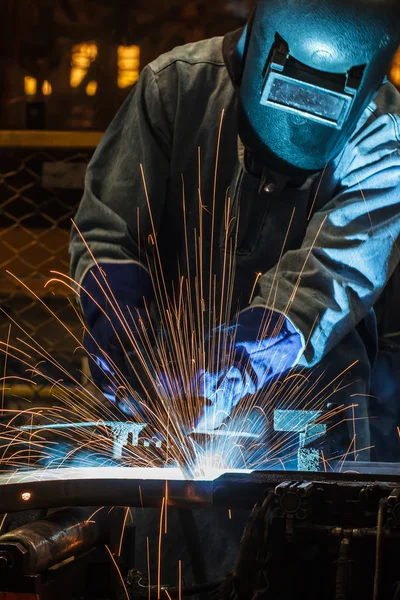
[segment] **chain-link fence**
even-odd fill
[[[35,378],[40,385],[29,386],[24,379],[30,377],[28,365],[36,365],[41,353],[32,351],[24,341],[31,345],[33,340],[71,373],[82,368],[82,355],[76,350],[77,344],[73,336],[81,340],[82,330],[74,309],[74,296],[67,286],[51,281],[53,271],[69,274],[68,246],[71,223],[82,194],[84,172],[100,134],[84,134],[45,132],[41,134],[0,132],[0,269],[0,341],[9,343],[9,353],[0,355],[0,375],[9,377],[0,389],[6,398],[32,395],[32,388],[43,398],[50,388],[43,378]],[[55,378],[61,377],[50,366],[42,364],[45,372]],[[15,358],[14,346],[27,353],[29,358],[19,353],[19,359]]]

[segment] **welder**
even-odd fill
[[[92,358],[102,349],[119,365],[122,351],[114,336],[120,322],[104,316],[104,286],[99,285],[93,257],[101,267],[122,311],[145,322],[154,295],[146,257],[152,250],[152,220],[156,229],[165,280],[172,290],[187,265],[182,210],[182,179],[185,187],[187,232],[199,231],[198,191],[206,208],[213,204],[214,236],[210,234],[212,216],[203,225],[204,238],[213,242],[214,271],[218,277],[222,254],[219,233],[223,227],[225,196],[229,187],[231,203],[240,209],[233,308],[241,310],[235,323],[237,348],[242,360],[226,372],[232,390],[224,415],[246,394],[256,392],[278,373],[296,365],[310,369],[316,365],[340,372],[354,362],[352,396],[357,395],[359,417],[367,415],[362,395],[368,392],[375,333],[373,307],[398,261],[399,208],[398,93],[384,76],[399,42],[399,9],[396,1],[342,0],[292,2],[273,0],[259,2],[246,28],[221,37],[174,49],[144,68],[140,80],[109,127],[88,168],[84,195],[76,217],[76,225],[91,250],[90,254],[74,228],[71,240],[72,275],[82,287],[81,303],[90,333],[85,342]],[[222,377],[206,372],[198,374],[209,405],[198,426],[219,426],[220,420],[213,406]],[[262,273],[256,296],[249,307],[248,301],[256,273]],[[93,378],[98,379],[104,374],[92,359]],[[260,340],[260,321],[269,322]],[[203,265],[211,254],[210,247],[204,249]],[[195,260],[195,248],[189,246],[189,260]],[[151,218],[147,207],[146,192],[151,205]]]
[[[224,217],[227,198],[240,216],[235,254],[236,273],[229,330],[235,332],[236,361],[222,372],[204,368],[198,375],[205,406],[197,424],[200,429],[217,427],[245,395],[256,393],[279,375],[294,367],[310,373],[319,368],[331,380],[352,365],[343,386],[344,403],[354,402],[359,449],[369,447],[367,396],[376,349],[376,326],[373,308],[399,261],[397,243],[400,233],[400,97],[385,75],[400,41],[400,4],[391,0],[259,0],[245,29],[172,50],[145,67],[138,82],[106,132],[88,167],[84,195],[75,220],[80,235],[73,229],[71,241],[72,275],[81,287],[80,300],[90,334],[86,339],[93,377],[100,383],[104,375],[104,360],[95,362],[101,347],[123,369],[120,344],[114,339],[120,323],[102,312],[107,306],[94,259],[98,262],[122,311],[145,324],[154,294],[149,268],[154,250],[154,226],[166,284],[171,293],[190,265],[195,273],[196,241],[192,232],[200,231],[198,201],[207,209],[203,221],[203,265],[212,258],[215,279],[222,278]],[[256,273],[262,273],[254,299],[248,305]],[[185,240],[184,223],[190,235]],[[206,281],[204,294],[208,305]]]

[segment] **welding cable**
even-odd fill
[[[266,497],[261,505],[258,503],[255,505],[246,525],[243,534],[240,546],[239,556],[233,572],[232,583],[232,591],[234,599],[243,600],[250,600],[250,598],[262,598],[267,592],[270,586],[268,569],[268,565],[270,558],[269,548],[271,543],[271,518],[273,510],[275,497],[274,492],[270,492]]]
[[[138,587],[143,590],[143,597],[148,598],[151,600],[163,600],[169,598],[188,597],[200,594],[207,594],[214,591],[222,585],[223,581],[218,581],[205,584],[197,585],[181,589],[176,587],[161,587],[161,596],[158,595],[158,586],[150,586],[150,596],[148,595],[149,587],[139,582]],[[205,598],[209,599],[208,594]],[[144,593],[146,589],[146,596]]]
[[[387,503],[387,499],[381,499],[379,505],[377,525],[376,542],[375,576],[374,579],[373,600],[379,600],[380,596],[380,583],[381,569],[382,557],[383,537],[383,533],[384,517]]]

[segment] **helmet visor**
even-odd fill
[[[347,119],[354,101],[354,96],[349,94],[337,92],[319,85],[309,83],[270,71],[262,93],[260,103],[265,106],[270,106],[274,108],[295,113],[312,120],[320,122],[341,130],[343,124]]]

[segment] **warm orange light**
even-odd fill
[[[118,46],[118,87],[122,89],[130,86],[136,83],[139,78],[140,60],[140,47],[136,45],[126,46]]]
[[[80,48],[80,52],[90,58],[92,62],[96,59],[98,52],[98,48],[96,43],[94,42],[90,42],[88,43],[84,43],[79,45]]]
[[[36,94],[37,90],[37,79],[29,76],[25,76],[24,79],[24,90],[26,95],[28,95],[32,96]]]
[[[140,65],[140,61],[138,59],[130,58],[122,58],[118,59],[118,65],[119,69],[124,70],[133,70],[137,71],[138,70]]]
[[[87,71],[86,69],[76,68],[78,67],[73,67],[71,68],[70,79],[70,84],[72,88],[78,88],[81,83],[86,75]]]
[[[22,495],[21,496],[22,500],[27,501],[29,501],[31,498],[31,493],[29,492],[24,492],[20,494]]]
[[[96,58],[98,53],[97,43],[91,42],[73,45],[72,51],[70,81],[71,87],[76,88],[80,85],[85,77],[90,66]]]
[[[76,53],[74,56],[74,66],[79,68],[88,69],[91,63],[90,57]]]
[[[52,91],[52,87],[50,83],[46,80],[45,80],[42,85],[42,94],[46,96],[51,95]]]
[[[393,60],[391,68],[389,74],[389,78],[392,83],[398,88],[400,89],[400,49],[399,49],[396,54]]]
[[[138,81],[139,75],[140,74],[136,72],[132,72],[127,71],[120,73],[118,76],[118,87],[122,89],[130,86],[134,84]]]
[[[86,89],[86,93],[88,96],[92,96],[96,95],[97,91],[98,84],[97,81],[91,81],[87,84]]]

